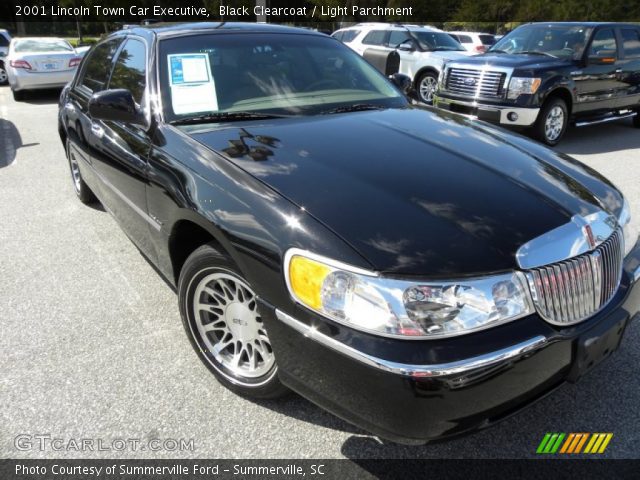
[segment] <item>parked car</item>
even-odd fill
[[[8,31],[0,28],[0,85],[4,85],[8,83],[8,78],[5,65],[5,59],[9,49],[9,44],[11,40],[11,37]]]
[[[9,83],[15,100],[23,99],[25,91],[32,90],[54,88],[61,88],[71,80],[81,60],[72,46],[65,39],[49,37],[19,37],[11,40],[7,59],[8,63],[7,70]]]
[[[531,403],[564,382],[577,380],[616,349],[631,318],[637,319],[640,306],[640,245],[627,201],[607,179],[577,161],[524,138],[448,112],[411,105],[386,77],[335,39],[311,31],[266,24],[208,23],[137,28],[113,33],[90,51],[73,81],[60,95],[59,133],[67,155],[75,191],[82,203],[98,199],[142,252],[176,290],[184,328],[199,358],[224,386],[249,397],[276,397],[291,389],[337,415],[384,438],[407,443],[419,443],[484,427]]]
[[[437,80],[445,60],[454,60],[463,58],[469,54],[459,42],[451,37],[445,32],[436,28],[416,25],[400,25],[381,23],[362,23],[355,26],[336,31],[332,36],[340,40],[362,56],[367,49],[396,50],[400,53],[400,73],[407,75],[412,81],[421,101],[430,104],[437,85]]]
[[[636,24],[588,23],[537,23],[524,25],[512,31],[498,42],[485,54],[448,63],[433,103],[438,107],[476,116],[481,119],[507,126],[530,127],[532,135],[548,145],[556,145],[562,138],[569,124],[583,126],[630,117],[636,127],[640,127],[640,27]]]
[[[476,32],[452,31],[448,32],[452,37],[462,44],[462,45],[466,50],[475,54],[481,53],[485,53],[486,50],[496,43],[494,35],[486,33]]]

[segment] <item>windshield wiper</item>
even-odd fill
[[[210,113],[177,119],[170,122],[171,125],[183,125],[203,123],[213,122],[230,121],[253,120],[261,120],[279,118],[289,118],[294,115],[273,114],[267,113],[251,112],[240,111],[236,112],[220,112]]]
[[[362,111],[373,110],[379,110],[386,109],[386,107],[381,106],[373,104],[355,104],[351,105],[343,106],[328,110],[320,112],[322,114],[332,114],[341,113]]]
[[[535,54],[540,55],[549,56],[553,58],[558,58],[558,57],[547,52],[537,51],[522,51],[518,52],[514,52],[512,53],[519,54]]]

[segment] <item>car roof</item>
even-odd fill
[[[307,29],[278,25],[262,23],[230,22],[192,22],[188,23],[155,23],[137,26],[116,32],[112,35],[120,34],[125,35],[138,34],[146,37],[150,34],[154,34],[161,38],[165,38],[175,36],[180,36],[197,33],[234,33],[238,32],[253,33],[289,33],[325,36],[325,34]]]
[[[403,29],[413,31],[425,31],[442,32],[442,30],[432,26],[427,25],[407,24],[398,24],[378,22],[364,22],[348,27],[344,28],[344,30],[349,29],[377,28],[393,30],[399,29]]]
[[[493,34],[485,32],[479,32],[459,31],[448,31],[447,33],[463,35],[493,35]]]
[[[603,22],[587,21],[583,22],[575,21],[569,22],[531,22],[526,25],[537,25],[560,26],[584,26],[588,27],[609,26],[632,26],[637,27],[640,25],[626,22]]]

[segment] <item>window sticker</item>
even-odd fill
[[[215,87],[208,56],[207,54],[168,54],[169,75],[172,103],[172,107],[175,114],[183,114],[213,111],[218,111],[218,105]]]

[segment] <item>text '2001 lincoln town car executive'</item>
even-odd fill
[[[76,194],[86,203],[98,198],[138,247],[176,288],[185,329],[200,358],[222,384],[243,395],[272,398],[292,389],[335,414],[382,437],[411,444],[446,437],[488,425],[532,402],[566,381],[574,381],[614,351],[640,304],[640,248],[627,201],[609,181],[581,163],[523,138],[449,112],[411,106],[397,87],[407,80],[396,75],[392,83],[339,41],[308,31],[265,25],[239,24],[194,24],[117,31],[88,52],[74,80],[61,94],[59,131],[65,146]]]

